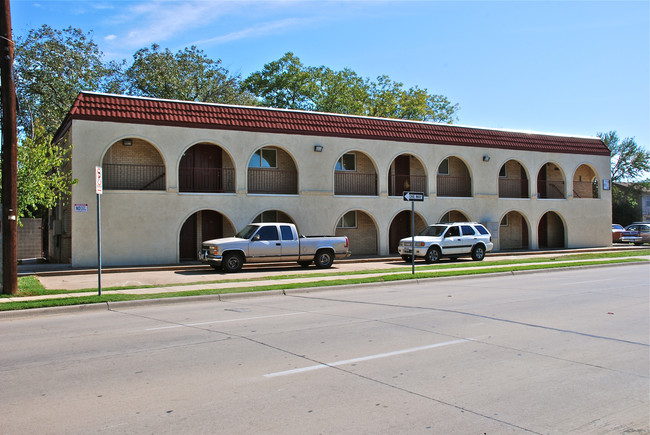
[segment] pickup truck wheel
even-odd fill
[[[485,257],[485,247],[482,245],[477,245],[473,247],[471,254],[473,260],[478,261],[482,261]]]
[[[328,268],[332,266],[333,262],[333,255],[331,251],[327,250],[322,250],[317,252],[314,261],[317,268]]]
[[[236,253],[226,253],[223,257],[221,266],[223,271],[227,273],[233,273],[238,272],[242,269],[243,265],[243,260],[241,255]]]
[[[431,246],[433,247],[430,247],[425,256],[425,262],[429,264],[438,262],[439,261],[441,257],[441,253],[439,248],[435,246]]]
[[[401,257],[403,261],[408,262],[406,263],[411,263],[412,261],[412,259],[410,255],[402,255]]]

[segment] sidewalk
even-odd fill
[[[299,267],[293,263],[257,264],[248,264],[240,273],[226,274],[201,264],[136,267],[106,268],[102,272],[102,294],[151,294],[216,289],[231,289],[287,284],[371,277],[393,274],[411,273],[411,265],[404,262],[398,257],[373,257],[336,261],[331,269],[318,269],[313,266],[306,268]],[[68,290],[97,289],[98,285],[97,269],[73,269],[68,265],[26,264],[19,266],[19,275],[36,275],[45,288],[51,290]],[[530,264],[539,264],[534,258],[554,256],[562,256],[579,253],[635,251],[640,248],[623,246],[609,248],[510,252],[489,254],[483,262],[476,262],[466,259],[460,259],[453,263],[443,260],[439,265],[454,264],[474,264],[462,270],[490,269],[491,262],[510,258],[531,259]],[[88,296],[97,293],[83,292],[21,297],[0,298],[0,303]],[[127,287],[125,286],[141,287],[132,289],[116,290],[103,290],[112,287]],[[650,248],[647,256],[637,257],[650,259]],[[350,274],[342,276],[336,272],[346,272]],[[416,262],[416,268],[426,263]],[[321,276],[330,272],[333,276]],[[561,259],[553,264],[562,264]],[[369,270],[378,271],[370,274]],[[315,274],[320,276],[308,277]]]

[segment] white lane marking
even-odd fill
[[[306,312],[298,312],[294,313],[290,313],[274,315],[263,316],[243,318],[231,319],[226,320],[210,321],[197,323],[185,324],[180,324],[168,326],[161,327],[151,328],[146,329],[146,331],[151,331],[169,329],[174,328],[189,327],[202,325],[209,324],[214,324],[231,322],[253,320],[280,317],[307,314]]]
[[[284,371],[266,374],[263,376],[268,378],[288,375],[306,372],[320,369],[328,367],[337,366],[359,362],[394,356],[431,349],[439,347],[462,343],[468,341],[472,341],[472,339],[462,339],[418,347],[373,355],[351,359],[338,361],[324,364],[319,364],[312,366]]]

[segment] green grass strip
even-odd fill
[[[554,269],[583,266],[648,262],[648,259],[622,258],[620,259],[606,259],[595,261],[574,261],[566,263],[556,263],[508,265],[479,269],[460,269],[429,271],[419,271],[414,274],[408,273],[390,273],[380,276],[369,277],[347,278],[307,282],[298,282],[287,284],[267,285],[244,287],[169,292],[152,294],[109,294],[52,299],[8,302],[0,304],[0,311],[5,311],[38,308],[124,301],[196,296],[266,291],[271,290],[284,290],[305,288],[326,287],[356,284],[364,284],[457,276],[477,275],[534,270]]]

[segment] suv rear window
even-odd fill
[[[489,235],[489,231],[484,227],[481,225],[476,225],[475,227],[478,232],[483,235]]]

